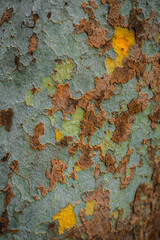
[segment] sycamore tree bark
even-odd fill
[[[159,47],[160,33],[159,14],[160,4],[159,0],[91,0],[87,1],[79,0],[0,0],[0,151],[0,239],[31,240],[75,239],[88,240],[160,240],[160,77],[160,60]]]

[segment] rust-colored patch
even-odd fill
[[[114,217],[114,214],[110,215],[109,201],[109,197],[110,193],[107,189],[104,193],[103,188],[103,183],[96,192],[93,191],[82,195],[83,201],[88,202],[96,201],[94,208],[93,216],[91,220],[86,219],[86,214],[85,209],[80,211],[80,216],[82,224],[72,229],[66,234],[65,238],[76,239],[82,239],[83,234],[85,233],[88,239],[104,239],[108,240],[131,239],[141,239],[152,240],[159,239],[160,225],[160,215],[159,211],[160,197],[160,184],[159,180],[160,172],[160,155],[159,157],[154,154],[156,153],[152,148],[148,148],[149,152],[152,156],[152,160],[154,168],[154,171],[152,177],[152,185],[147,183],[140,184],[135,195],[135,198],[131,205],[132,207],[126,218],[123,218],[123,209],[117,209],[117,216]],[[115,226],[113,229],[111,223],[113,219],[115,222]],[[129,150],[127,156],[129,157],[133,150]],[[155,152],[152,154],[152,150]],[[120,167],[122,171],[124,169]],[[148,141],[148,146],[150,146]]]
[[[0,127],[2,127],[4,125],[7,131],[11,131],[12,122],[13,116],[13,111],[10,107],[8,110],[1,110],[0,113]]]
[[[151,126],[154,130],[156,127],[156,125],[160,123],[160,86],[155,93],[152,99],[152,101],[157,103],[157,104],[152,113],[150,115],[149,113],[149,118],[151,121]]]
[[[75,171],[72,171],[70,175],[70,177],[74,179],[75,180],[77,180],[78,176],[77,178],[77,175]]]
[[[40,136],[44,134],[45,129],[44,124],[45,123],[41,122],[35,126],[33,130],[34,131],[34,135],[32,136],[30,136],[30,145],[35,152],[38,148],[39,152],[40,150],[44,150],[45,146],[45,144],[42,144],[39,139],[40,139]]]
[[[43,197],[45,197],[47,193],[53,190],[55,186],[58,181],[62,183],[65,183],[65,176],[63,175],[63,171],[67,168],[65,163],[64,163],[60,160],[52,159],[51,162],[52,167],[51,172],[47,169],[45,174],[47,179],[49,179],[50,183],[50,185],[48,189],[44,189],[46,188],[42,185],[38,186],[37,189],[40,189]]]
[[[108,23],[112,26],[114,27],[118,25],[121,25],[121,21],[122,23],[123,27],[124,25],[125,27],[127,22],[125,17],[120,15],[119,13],[122,2],[122,0],[107,0],[109,7]]]
[[[95,202],[93,216],[91,220],[86,220],[87,215],[86,214],[86,209],[82,210],[81,209],[79,214],[82,222],[81,226],[80,224],[77,228],[71,229],[67,235],[66,234],[66,238],[73,239],[82,239],[82,234],[86,232],[87,238],[88,239],[97,239],[98,236],[100,240],[101,239],[110,239],[105,236],[110,236],[111,230],[111,218],[109,218],[110,206],[109,208],[110,194],[109,190],[103,191],[103,183],[102,185],[98,187],[97,191],[95,192],[92,191],[87,194],[83,196],[83,201],[88,202],[96,201]]]
[[[37,50],[38,44],[39,42],[37,37],[36,34],[34,34],[30,37],[29,44],[29,48],[28,53],[32,54],[31,55]]]
[[[33,29],[35,27],[37,22],[38,22],[39,16],[39,15],[35,13],[34,15],[32,12],[32,20],[34,23]]]
[[[134,115],[130,115],[129,111],[127,111],[122,113],[116,118],[115,123],[115,125],[116,129],[113,135],[112,139],[115,143],[119,143],[123,141],[126,141],[127,140],[129,135],[131,132],[130,130],[133,125],[135,121],[135,117]]]
[[[71,96],[70,91],[70,87],[69,83],[67,83],[63,85],[62,84],[58,84],[57,88],[57,92],[54,95],[52,100],[53,106],[52,108],[48,110],[48,114],[51,115],[53,115],[56,111],[61,110],[63,112],[64,120],[65,120],[68,113],[73,114],[75,113],[78,103],[78,100],[75,99]]]
[[[108,119],[108,121],[112,126],[114,124],[116,119],[114,114],[112,117]]]
[[[110,39],[106,39],[106,36],[105,36],[108,31],[109,30],[105,29],[101,26],[100,27],[100,22],[97,20],[96,20],[94,11],[98,6],[95,2],[94,0],[89,0],[89,1],[87,4],[85,1],[82,3],[82,7],[86,13],[88,13],[89,20],[88,22],[86,18],[81,19],[80,24],[74,24],[75,30],[78,33],[86,32],[88,36],[88,43],[90,47],[101,48],[103,53],[111,48],[111,44]]]
[[[19,167],[19,162],[16,160],[12,161],[12,162],[10,166],[10,168],[13,172],[17,172],[17,171]]]
[[[100,166],[101,166],[99,162],[95,167],[94,174],[94,176],[96,180],[101,176],[103,172],[101,171]]]
[[[10,19],[13,15],[13,8],[9,8],[9,10],[7,7],[1,18],[0,23],[0,28],[4,22],[7,22],[8,23]]]
[[[110,99],[113,94],[114,96],[114,85],[112,80],[111,82],[111,77],[109,75],[105,74],[104,74],[103,78],[96,77],[95,82],[95,88],[92,90],[87,92],[84,97],[88,100],[90,101],[94,99],[95,99],[95,103],[98,108],[99,108],[101,103],[102,103],[104,99]]]
[[[129,159],[132,153],[133,153],[133,149],[132,149],[128,150],[128,151],[126,155],[121,161],[116,169],[116,173],[114,177],[116,178],[120,178],[121,184],[120,188],[123,189],[121,188],[126,188],[127,185],[131,183],[131,181],[134,179],[135,175],[136,167],[137,166],[133,165],[129,168],[130,174],[129,172],[129,176],[127,176],[127,164],[129,163]],[[120,173],[121,176],[116,176],[117,173]]]
[[[130,113],[137,113],[145,110],[147,106],[149,101],[148,96],[148,94],[147,93],[143,94],[144,93],[139,93],[139,96],[135,99],[132,100],[128,105],[129,114]]]
[[[38,88],[37,89],[33,83],[33,86],[31,90],[32,94],[34,95],[39,91]]]
[[[6,154],[1,160],[3,162],[7,162],[9,158],[11,155],[9,152],[7,153]]]
[[[127,167],[129,163],[130,156],[132,155],[133,151],[133,149],[129,149],[127,153],[122,159],[119,163],[117,167],[116,166],[117,161],[115,157],[113,158],[109,153],[105,156],[101,156],[101,161],[103,161],[105,163],[106,167],[106,172],[104,173],[112,173],[114,178],[120,178],[121,185],[120,188],[125,188],[131,183],[135,176],[136,167],[135,165],[133,165],[129,168]],[[140,167],[144,164],[141,162],[137,165],[137,167]]]
[[[0,218],[0,235],[4,233],[8,230],[9,221],[8,212],[8,205],[9,205],[11,201],[14,196],[14,194],[12,190],[12,188],[10,184],[7,184],[9,185],[5,188],[1,190],[3,192],[4,196],[4,205],[5,209],[1,215]]]
[[[97,129],[98,128],[102,128],[102,127],[106,120],[107,116],[106,117],[106,112],[102,110],[99,111],[97,115],[95,115],[94,111],[90,110],[91,111],[87,111],[84,116],[83,120],[81,120],[81,131],[79,135],[82,140],[84,136],[85,137],[88,137],[88,142],[90,139],[90,138],[94,133]]]
[[[69,147],[69,152],[71,155],[72,157],[80,148],[81,152],[82,152],[80,157],[77,163],[77,164],[80,168],[85,170],[86,169],[92,166],[94,163],[91,156],[92,149],[90,145],[87,143],[88,144],[84,144],[80,141],[81,142],[74,142],[70,148]]]
[[[66,147],[70,144],[68,143],[74,139],[70,136],[65,136],[60,140],[61,141],[55,144],[58,145],[62,147]]]

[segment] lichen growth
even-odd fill
[[[60,129],[56,129],[55,131],[56,137],[56,141],[59,142],[61,142],[59,141],[63,138],[63,134],[61,130]]]
[[[74,67],[72,62],[68,57],[66,60],[62,60],[59,64],[58,62],[54,70],[54,73],[52,74],[52,78],[55,82],[62,83],[65,81],[63,80],[70,80],[72,76],[73,69]]]
[[[58,220],[59,222],[59,229],[58,227],[59,234],[63,234],[66,229],[69,230],[77,224],[76,216],[74,211],[74,207],[70,202],[67,207],[60,210],[60,212],[56,214],[53,218],[53,221]]]
[[[80,127],[80,123],[84,116],[85,111],[81,108],[79,107],[75,113],[75,114],[72,115],[72,119],[70,120],[66,120],[62,122],[62,131],[64,135],[69,136],[75,137],[79,138]]]
[[[56,92],[56,88],[55,83],[51,77],[49,76],[47,77],[42,79],[42,83],[40,87],[40,90],[47,89],[49,94],[50,94],[52,97],[55,92]]]
[[[88,216],[93,214],[95,205],[96,205],[96,201],[94,200],[92,201],[88,201],[86,205],[86,212],[87,216]]]
[[[107,71],[109,74],[113,74],[112,73],[116,67],[120,67],[124,64],[123,63],[124,58],[129,56],[129,50],[131,46],[135,43],[135,36],[134,32],[127,29],[128,28],[116,27],[115,30],[114,36],[112,39],[112,45],[114,50],[117,54],[115,58],[116,59],[109,58],[107,57],[105,61],[106,69],[107,67]]]
[[[34,96],[31,91],[32,90],[28,89],[25,91],[25,101],[26,105],[31,106],[33,107],[34,105]]]

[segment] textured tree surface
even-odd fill
[[[159,0],[91,0],[87,1],[77,0],[0,0],[0,139],[0,239],[30,240],[54,240],[58,239],[75,240],[160,240],[160,77],[160,56],[158,52],[160,36],[160,16],[158,12],[160,5]]]

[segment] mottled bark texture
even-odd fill
[[[160,32],[159,14],[160,4],[159,0],[67,0],[26,0],[0,0],[0,160],[0,239],[30,240],[53,240],[64,239],[72,240],[160,240],[160,77],[160,56],[159,52]]]

